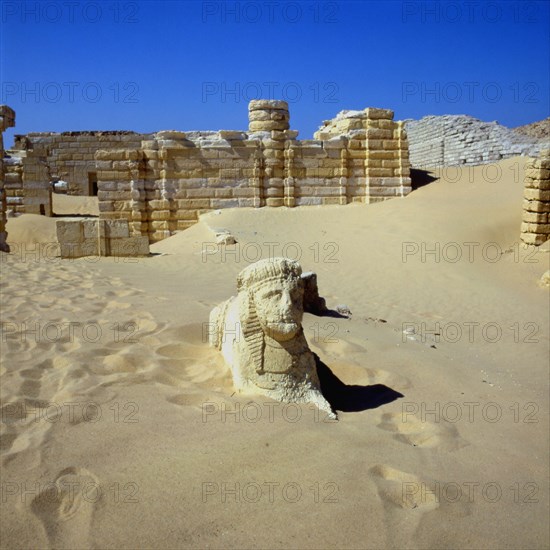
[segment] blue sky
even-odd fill
[[[309,139],[320,124],[343,109],[361,109],[369,106],[394,109],[396,119],[417,118],[430,114],[467,114],[513,127],[549,117],[549,3],[525,0],[520,2],[436,2],[388,1],[322,2],[270,0],[230,2],[204,1],[103,1],[75,2],[47,0],[19,2],[1,1],[0,76],[2,101],[16,110],[17,128],[6,133],[6,145],[11,145],[13,133],[95,129],[153,131],[164,129],[192,130],[247,129],[247,100],[263,97],[289,100],[292,128],[299,130],[301,139]]]

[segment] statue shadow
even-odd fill
[[[324,309],[326,310],[315,312],[311,311],[307,311],[310,313],[316,316],[321,317],[327,317],[336,318],[347,319],[350,317],[346,315],[344,315],[335,310],[328,309]]]
[[[318,356],[314,354],[315,359],[322,392],[324,396],[335,411],[348,412],[358,412],[376,408],[394,401],[400,398],[404,397],[404,395],[383,384],[376,384],[368,386],[348,385],[341,381]]]

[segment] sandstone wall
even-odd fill
[[[249,107],[249,131],[189,132],[167,131],[159,132],[142,141],[138,148],[100,150],[95,155],[99,186],[100,217],[104,219],[127,219],[134,235],[147,235],[152,243],[196,223],[199,213],[219,208],[343,204],[351,202],[374,202],[408,194],[410,187],[407,139],[401,123],[393,122],[393,112],[380,109],[344,112],[331,121],[327,121],[314,140],[297,140],[297,132],[290,130],[288,106],[284,101],[253,100]]]
[[[539,245],[550,239],[550,150],[543,150],[539,158],[531,159],[526,166],[522,225],[521,226],[521,239],[525,244]]]
[[[92,218],[77,220],[60,220],[56,222],[57,237],[60,247],[60,254],[62,258],[77,258],[87,256],[144,256],[149,254],[149,245],[147,237],[137,236],[131,236],[127,222],[123,220],[100,220]]]
[[[474,165],[494,162],[504,158],[520,155],[537,156],[541,150],[550,147],[550,140],[520,134],[495,122],[487,123],[469,116],[459,115],[447,115],[443,116],[428,116],[418,120],[408,120],[404,122],[409,141],[410,159],[413,168],[460,165]]]
[[[7,198],[5,187],[5,176],[4,157],[3,132],[8,128],[15,126],[15,113],[11,108],[6,105],[0,105],[0,251],[9,252],[9,246],[7,243],[6,220]]]

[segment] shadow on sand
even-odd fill
[[[334,410],[344,412],[357,412],[375,408],[392,402],[400,398],[404,397],[404,395],[383,384],[376,384],[368,386],[348,385],[342,382],[318,356],[314,354],[322,392],[324,396],[333,408]]]
[[[410,172],[411,182],[411,187],[413,191],[419,188],[438,180],[438,178],[433,176],[433,172],[425,171],[427,170],[415,169],[410,168]]]

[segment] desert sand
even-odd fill
[[[519,242],[522,207],[524,158],[513,158],[488,167],[433,170],[434,181],[412,192],[407,198],[369,205],[224,210],[204,215],[197,225],[153,246],[149,258],[56,258],[48,244],[55,241],[55,219],[29,215],[9,219],[7,228],[13,253],[0,256],[2,323],[2,506],[0,539],[4,548],[400,548],[548,549],[549,473],[548,413],[549,291],[538,283],[549,266],[549,246],[524,248]],[[318,273],[319,290],[331,310],[344,303],[352,312],[351,319],[305,315],[303,325],[309,345],[325,366],[323,389],[338,409],[339,421],[330,421],[313,406],[283,405],[265,398],[242,397],[233,392],[231,376],[219,353],[208,346],[203,330],[212,307],[236,293],[235,277],[247,264],[270,254],[298,259],[304,269]],[[75,215],[92,212],[93,200],[86,205],[59,205],[54,212]],[[238,245],[215,247],[214,229],[230,230]],[[421,253],[439,248],[439,255]]]

